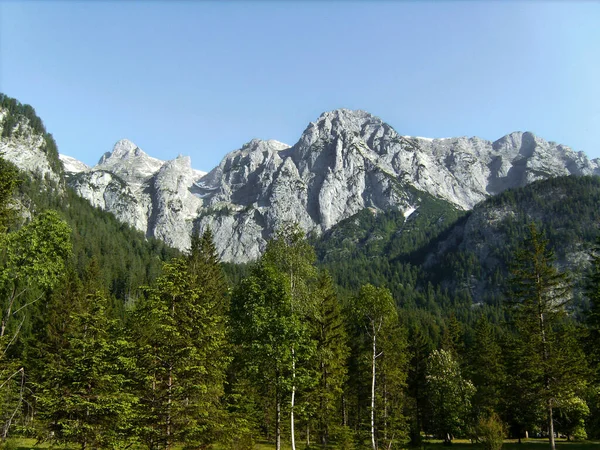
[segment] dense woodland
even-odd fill
[[[573,439],[600,438],[600,247],[593,245],[599,232],[586,224],[598,224],[596,196],[600,183],[596,178],[567,178],[548,181],[578,194],[562,206],[572,211],[549,222],[518,214],[505,225],[508,238],[498,252],[501,263],[492,274],[484,274],[474,253],[457,247],[432,266],[423,265],[424,255],[467,217],[434,198],[410,222],[397,212],[375,215],[365,211],[319,239],[306,237],[293,223],[279,229],[260,260],[245,266],[220,263],[210,231],[192,236],[191,250],[182,254],[144,236],[89,205],[64,186],[26,175],[0,158],[0,437],[27,436],[46,442],[90,448],[205,448],[212,445],[245,450],[263,439],[279,447],[390,448],[420,445],[424,438],[485,440],[495,433],[507,437],[545,436],[554,447],[554,433]],[[537,184],[492,198],[486,205],[529,205],[548,188]],[[575,274],[556,262],[567,240],[577,243],[591,263]],[[493,294],[479,298],[444,280],[474,275],[490,278]],[[3,97],[16,114],[36,114]]]

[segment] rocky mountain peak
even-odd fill
[[[289,145],[276,140],[264,140],[255,138],[250,141],[246,143],[238,150],[232,151],[229,155],[239,154],[241,152],[247,153],[257,151],[279,151],[284,150],[290,148]]]
[[[115,161],[147,156],[136,144],[131,141],[127,139],[120,139],[114,146],[112,152],[107,152],[102,156],[98,162],[98,165],[105,165]]]
[[[94,169],[103,170],[108,170],[128,180],[135,181],[141,179],[146,179],[156,173],[163,165],[164,161],[151,157],[130,140],[126,139],[120,139],[114,146],[112,152],[108,152],[103,155]]]
[[[316,135],[334,137],[350,133],[357,136],[364,135],[367,128],[380,127],[385,123],[377,117],[365,111],[360,110],[340,109],[334,110],[322,113],[316,121],[309,124],[303,135],[307,135],[310,139]]]

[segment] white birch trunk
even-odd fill
[[[376,442],[375,437],[375,391],[376,369],[376,334],[374,329],[373,331],[373,343],[372,366],[372,376],[371,399],[371,433],[372,449],[377,450]]]

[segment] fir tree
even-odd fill
[[[475,326],[475,342],[469,353],[469,369],[470,377],[476,388],[476,392],[473,398],[474,417],[487,417],[494,412],[500,412],[501,401],[503,397],[502,391],[506,377],[506,370],[503,363],[503,355],[499,340],[492,325],[485,315],[481,315]]]

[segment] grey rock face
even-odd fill
[[[85,168],[72,164],[65,166],[65,171],[70,171],[69,184],[81,196],[87,199],[93,205],[111,212],[120,220],[151,236],[161,239],[170,245],[184,250],[189,247],[193,223],[193,219],[197,217],[201,200],[191,193],[190,188],[203,173],[192,169],[190,157],[179,157],[174,160],[166,162],[150,157],[129,140],[124,139],[116,143],[112,152],[104,154],[95,167]]]
[[[341,109],[323,114],[306,128],[299,141],[292,147],[273,140],[253,140],[227,155],[216,168],[204,176],[191,168],[190,159],[181,157],[165,163],[150,157],[129,141],[120,141],[111,152],[104,155],[96,166],[73,175],[69,184],[95,205],[113,212],[120,219],[145,232],[181,249],[188,249],[191,230],[196,226],[202,231],[209,227],[213,230],[217,247],[223,260],[240,262],[252,260],[260,255],[273,231],[286,221],[298,222],[306,232],[319,234],[367,207],[379,210],[395,208],[409,215],[419,207],[419,192],[424,191],[467,210],[490,195],[543,178],[565,175],[600,174],[598,159],[591,161],[582,153],[575,153],[568,147],[548,142],[530,133],[512,133],[494,142],[473,138],[428,139],[400,135],[388,124],[366,112]]]
[[[39,134],[35,133],[29,125],[28,119],[22,118],[13,128],[11,137],[8,138],[4,137],[0,138],[0,156],[11,162],[21,170],[27,171],[43,178],[48,178],[57,183],[60,181],[60,174],[55,172],[52,168],[45,152],[45,144],[44,137]],[[0,108],[0,136],[2,136],[3,128],[3,120],[8,112]]]

